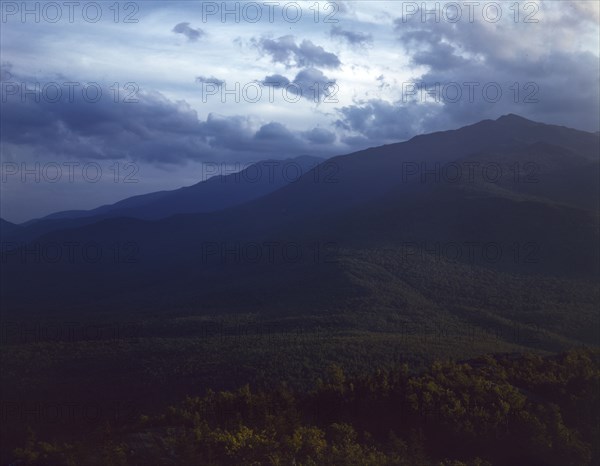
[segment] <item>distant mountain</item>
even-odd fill
[[[35,241],[40,244],[89,244],[106,252],[101,260],[26,261],[17,250],[6,259],[9,272],[2,277],[6,308],[13,312],[70,309],[201,313],[206,312],[363,312],[383,308],[435,318],[441,315],[508,325],[512,320],[541,322],[554,339],[573,338],[589,341],[594,327],[592,305],[598,297],[593,284],[599,274],[599,233],[598,178],[600,140],[597,134],[533,122],[511,114],[455,130],[418,136],[406,142],[382,146],[330,159],[306,173],[302,178],[260,198],[219,211],[177,215],[155,221],[127,218],[114,218],[42,235]],[[36,293],[26,292],[34,282]]]
[[[56,212],[40,219],[27,222],[18,230],[7,230],[5,238],[18,233],[20,240],[31,240],[47,232],[81,226],[109,218],[124,217],[149,220],[156,220],[178,214],[200,213],[217,211],[256,199],[295,181],[313,168],[323,162],[322,158],[305,155],[294,158],[282,160],[265,160],[250,165],[237,173],[218,175],[188,187],[183,187],[175,190],[155,192],[131,197],[110,205],[106,205],[90,210],[76,210]]]
[[[45,220],[51,220],[72,219],[92,217],[100,217],[109,218],[112,214],[122,210],[128,210],[135,215],[135,208],[138,207],[146,206],[174,192],[175,191],[159,191],[130,197],[117,202],[113,204],[105,205],[89,210],[72,210],[56,212],[35,220],[25,223],[30,224]]]
[[[49,220],[65,218],[100,217],[104,218],[115,217],[127,217],[151,220],[163,218],[176,214],[210,212],[219,210],[258,198],[294,181],[313,168],[323,162],[322,158],[305,155],[294,158],[282,160],[265,160],[250,165],[239,172],[226,175],[217,175],[191,186],[169,191],[156,192],[131,197],[110,205],[105,205],[88,211],[67,211],[54,213],[43,218]]]

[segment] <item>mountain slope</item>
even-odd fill
[[[96,217],[106,218],[115,217],[127,217],[154,220],[182,213],[195,213],[216,211],[258,198],[291,182],[323,161],[321,158],[304,155],[292,159],[280,160],[265,160],[250,165],[239,172],[226,175],[217,175],[191,186],[169,191],[156,192],[128,198],[111,205],[107,205],[86,211],[73,211],[59,212],[43,218],[45,219]]]
[[[51,308],[140,309],[167,312],[184,309],[188,312],[230,312],[248,310],[255,312],[322,312],[334,309],[358,310],[380,305],[377,282],[363,276],[382,267],[381,260],[399,273],[392,279],[384,272],[379,279],[390,284],[389,303],[401,303],[409,295],[406,286],[391,283],[410,283],[416,294],[426,296],[429,287],[447,287],[428,312],[443,316],[456,312],[447,306],[459,296],[486,297],[502,294],[496,283],[513,279],[541,284],[536,296],[550,295],[551,289],[560,289],[565,299],[552,328],[565,328],[564,315],[586,323],[570,336],[589,328],[588,304],[594,302],[593,290],[587,283],[598,275],[598,210],[587,197],[598,188],[588,173],[597,165],[598,135],[507,117],[448,132],[421,136],[406,142],[334,158],[307,173],[301,179],[257,200],[217,212],[175,216],[158,221],[118,218],[39,237],[40,244],[93,244],[106,253],[100,262],[85,260],[27,263],[17,251],[8,256],[11,274],[5,274],[6,304],[14,310]],[[537,183],[514,182],[512,177],[494,182],[482,174],[457,181],[405,174],[417,164],[476,163],[510,168],[516,162],[538,164]],[[429,281],[411,282],[413,272],[403,263],[414,258],[421,277],[434,277],[442,271],[459,275]],[[569,173],[569,181],[580,189],[575,195],[565,189],[561,174]],[[369,252],[384,259],[361,261],[358,269],[354,257],[369,257]],[[294,248],[302,253],[293,260],[285,253]],[[30,283],[36,283],[36,296],[26,294]],[[517,178],[531,174],[525,166]],[[531,300],[530,289],[521,292]],[[462,257],[454,257],[458,245]],[[501,250],[499,259],[490,253]],[[500,278],[489,280],[488,273]]]
[[[5,235],[10,235],[16,232],[20,229],[19,225],[9,222],[1,218],[0,219],[0,237],[3,237]]]
[[[306,155],[284,160],[264,160],[251,165],[237,173],[215,176],[191,186],[169,191],[155,192],[131,197],[110,205],[105,205],[91,210],[67,211],[57,212],[37,220],[26,222],[18,231],[18,239],[13,236],[18,230],[6,230],[4,238],[29,241],[50,231],[69,229],[93,223],[109,218],[124,217],[149,220],[156,220],[178,214],[213,212],[254,200],[293,182],[302,175],[323,161],[323,159]]]

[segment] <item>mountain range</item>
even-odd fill
[[[281,178],[229,183],[232,178],[214,178],[188,188],[140,196],[85,212],[63,212],[22,226],[2,222],[3,241],[11,246],[4,252],[2,282],[4,306],[8,313],[41,312],[105,312],[202,313],[258,312],[268,314],[381,312],[495,322],[540,320],[547,304],[545,330],[557,341],[564,338],[586,341],[595,338],[593,304],[597,298],[598,265],[600,140],[598,134],[534,122],[512,114],[493,120],[486,120],[455,130],[421,135],[404,142],[377,147],[321,161],[308,157],[293,160],[308,170],[292,183]],[[100,260],[92,260],[80,251],[69,257],[64,251],[69,243],[102,251]],[[36,251],[58,247],[63,252],[58,260],[35,260]]]
[[[177,214],[211,212],[220,210],[258,198],[278,189],[288,183],[293,182],[309,170],[323,162],[321,158],[304,155],[292,159],[280,160],[266,160],[250,164],[240,171],[226,175],[218,175],[190,186],[168,191],[161,191],[130,197],[110,205],[105,205],[89,210],[74,210],[57,212],[38,219],[30,220],[18,226],[11,226],[6,220],[0,232],[5,240],[32,240],[46,232],[76,227],[97,222],[104,219],[124,217],[151,220],[156,220]]]

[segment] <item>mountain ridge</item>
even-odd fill
[[[11,306],[44,307],[60,301],[64,307],[68,289],[75,288],[72,305],[79,306],[92,296],[98,303],[137,302],[133,296],[141,292],[156,297],[144,305],[159,308],[169,295],[170,305],[188,307],[200,302],[235,306],[254,302],[259,309],[272,309],[275,304],[287,308],[313,298],[316,308],[339,306],[346,300],[355,300],[360,293],[347,281],[354,273],[345,269],[351,262],[311,263],[316,249],[333,249],[332,257],[369,250],[400,250],[413,243],[430,255],[440,245],[457,244],[464,250],[460,260],[465,266],[495,273],[586,280],[597,276],[599,251],[593,240],[598,236],[598,207],[582,203],[599,188],[591,175],[597,167],[598,136],[573,130],[558,131],[542,123],[526,141],[514,137],[524,131],[494,120],[484,124],[487,133],[473,142],[467,139],[481,132],[481,126],[444,134],[441,139],[452,144],[439,144],[440,135],[422,136],[430,140],[381,147],[329,159],[303,175],[300,179],[255,200],[214,212],[175,215],[154,221],[125,218],[104,219],[96,223],[49,232],[37,237],[39,244],[94,244],[111,252],[113,245],[135,244],[137,251],[134,263],[63,263],[22,264],[16,251],[7,258],[10,272],[3,279]],[[480,172],[472,181],[448,182],[412,175],[403,180],[404,169],[418,162],[437,164],[492,163],[505,169],[514,166],[515,161],[538,163],[537,183],[521,182],[531,173],[518,169],[519,183],[510,179],[492,183]],[[294,244],[304,255],[299,263],[288,263],[281,255],[265,263],[267,243],[280,248]],[[467,256],[466,244],[497,245],[505,252],[499,261],[487,260],[479,254],[475,261]],[[240,256],[239,251],[250,244],[265,254],[257,264]],[[30,281],[38,283],[36,297],[22,298]],[[576,196],[563,188],[570,185],[578,186]],[[227,295],[240,296],[235,305]],[[426,267],[435,266],[428,258]],[[323,287],[333,288],[327,295]]]

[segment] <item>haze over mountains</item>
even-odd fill
[[[293,188],[308,196],[302,204],[313,209],[312,199],[319,198],[327,191],[327,202],[319,203],[318,209],[332,210],[347,207],[387,191],[396,185],[419,184],[439,184],[442,177],[446,184],[463,182],[481,170],[474,170],[475,164],[501,159],[513,172],[489,175],[488,188],[494,185],[518,191],[529,192],[534,196],[541,190],[543,197],[590,208],[597,207],[596,196],[588,196],[597,185],[594,170],[588,170],[590,164],[598,163],[597,134],[533,122],[514,115],[507,115],[495,121],[488,120],[457,130],[418,136],[406,142],[378,147],[345,156],[335,157],[319,169],[306,173],[324,160],[310,156],[303,156],[283,161],[266,160],[250,166],[237,174],[219,175],[189,187],[134,196],[112,204],[85,211],[63,211],[21,224],[21,234],[25,234],[25,227],[37,226],[26,237],[36,236],[48,231],[82,225],[78,223],[49,223],[56,220],[88,219],[85,223],[116,217],[126,217],[149,220],[156,220],[177,214],[214,212],[259,198],[292,182],[302,186]],[[468,165],[449,175],[445,171],[453,168],[446,165],[435,174],[436,164],[455,162],[460,160]],[[524,179],[516,179],[514,164],[520,163]],[[4,220],[6,226],[3,234],[10,237],[15,229]],[[583,186],[571,184],[587,174]],[[540,183],[537,177],[543,167],[545,180]],[[345,170],[341,182],[337,179],[340,170]],[[559,174],[549,183],[547,177]],[[315,185],[316,189],[306,189],[306,185]],[[343,206],[336,204],[341,198]],[[300,174],[306,175],[299,181]],[[482,174],[477,174],[480,182]]]
[[[266,160],[251,164],[238,172],[225,175],[220,174],[190,186],[170,191],[161,191],[130,197],[110,205],[105,205],[89,210],[76,210],[56,212],[40,219],[31,220],[16,227],[7,225],[0,232],[5,239],[11,239],[16,233],[19,240],[31,240],[46,232],[60,229],[71,228],[99,221],[103,219],[121,217],[154,220],[184,213],[199,213],[216,211],[252,200],[278,189],[288,183],[296,180],[324,160],[320,158],[306,155],[291,159],[281,160]]]
[[[31,237],[36,225],[8,227],[3,278],[5,308],[11,312],[59,312],[81,308],[83,312],[113,311],[122,307],[158,312],[234,312],[255,311],[267,313],[346,312],[378,308],[399,309],[410,314],[418,302],[421,315],[471,318],[468,308],[482,308],[481,296],[503,296],[506,302],[521,301],[510,312],[516,320],[531,319],[529,300],[538,300],[540,307],[554,292],[564,296],[565,306],[546,322],[548,332],[557,332],[555,338],[592,339],[593,315],[591,307],[597,291],[592,282],[598,275],[598,179],[600,143],[597,134],[533,122],[511,114],[455,130],[418,136],[410,140],[329,159],[291,183],[275,182],[220,184],[219,179],[176,191],[131,199],[92,211],[101,214],[91,224],[77,225],[82,219],[55,219],[57,228],[44,230],[30,245],[23,245],[18,238]],[[198,200],[203,213],[186,213],[150,221],[168,212],[189,212],[195,206],[185,201],[187,194],[202,190],[224,197]],[[100,260],[90,260],[76,251],[71,258],[65,251],[66,244],[91,245],[102,252]],[[35,260],[35,252],[51,246],[63,249],[59,260]],[[577,324],[566,326],[568,309],[578,307]],[[106,218],[105,213],[120,215],[127,212],[140,218]],[[488,307],[489,319],[501,318]],[[224,209],[210,212],[205,209],[221,205]],[[303,158],[308,167],[315,159]],[[36,293],[27,293],[34,282]]]
[[[306,155],[291,159],[281,160],[265,160],[249,165],[239,172],[226,175],[220,174],[191,186],[171,191],[164,191],[131,197],[113,204],[86,211],[69,211],[59,212],[43,217],[47,219],[77,218],[90,217],[104,218],[115,217],[128,217],[152,220],[182,213],[195,213],[216,211],[258,198],[283,186],[297,179],[304,173],[321,163],[323,159]]]

